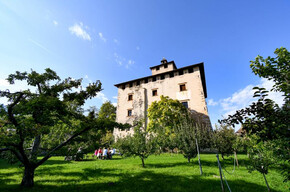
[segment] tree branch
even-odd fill
[[[14,102],[9,105],[8,106],[8,117],[10,122],[12,122],[15,127],[18,127],[18,123],[15,118],[13,114],[13,107],[18,103],[19,103],[22,98],[24,94],[25,93],[20,93],[18,97],[16,98]]]
[[[76,133],[73,135],[68,139],[64,142],[60,144],[53,149],[44,157],[38,162],[36,163],[36,167],[40,166],[42,164],[48,159],[52,156],[52,153],[64,146],[66,145],[75,138],[85,132],[93,128],[93,126],[87,126],[87,127],[80,131],[81,132]]]
[[[41,135],[39,135],[35,137],[31,151],[29,159],[30,157],[30,159],[35,158],[35,160],[37,156],[36,155],[36,154],[39,148],[41,140]]]

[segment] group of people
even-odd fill
[[[98,148],[100,149],[96,149],[94,154],[97,158],[98,159],[112,159],[112,156],[115,155],[116,151],[113,147],[113,149],[107,148],[109,149],[105,148],[104,149]]]

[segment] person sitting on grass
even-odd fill
[[[112,156],[115,155],[116,151],[114,148],[110,150],[110,159],[112,159]]]
[[[112,158],[111,153],[111,151],[109,147],[108,152],[107,159],[111,159]]]
[[[107,155],[108,151],[106,147],[103,151],[103,159],[107,159]]]
[[[97,148],[92,156],[93,158],[96,157],[97,157],[98,153],[98,149]]]
[[[77,152],[76,155],[75,161],[79,161],[83,160],[83,156],[82,147],[80,147]]]
[[[97,157],[98,159],[102,159],[102,149],[100,147],[97,152]]]

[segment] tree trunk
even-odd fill
[[[23,178],[21,184],[21,186],[26,187],[32,187],[34,184],[34,174],[35,168],[34,168],[30,166],[25,166],[25,168]]]
[[[144,159],[145,158],[141,157],[143,169],[145,166]]]
[[[188,163],[190,163],[190,157],[188,157]]]

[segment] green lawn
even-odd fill
[[[161,191],[178,191],[182,192],[191,191],[221,191],[220,183],[216,158],[215,154],[202,154],[201,157],[204,175],[200,176],[197,160],[195,158],[191,164],[187,163],[186,159],[181,155],[163,154],[159,156],[150,156],[145,162],[146,168],[142,168],[140,158],[122,158],[116,155],[113,160],[90,160],[79,162],[72,161],[70,162],[63,161],[64,157],[53,157],[42,166],[37,169],[35,173],[35,184],[34,188],[28,190],[37,192],[54,191],[68,192],[77,191],[114,191],[118,192],[122,191],[135,192],[141,191],[148,192],[152,191],[156,192]],[[231,175],[225,172],[225,174],[232,191],[242,191],[252,192],[267,191],[263,176],[257,172],[249,173],[246,168],[247,161],[245,155],[238,155],[240,161],[240,167]],[[19,186],[22,176],[23,169],[15,165],[9,165],[0,159],[0,191],[24,191]],[[289,184],[283,182],[281,176],[273,167],[267,177],[268,181],[272,191],[289,191]],[[232,157],[228,157],[221,163],[230,173],[233,168],[233,161]]]

